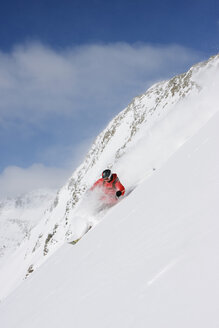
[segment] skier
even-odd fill
[[[100,198],[103,203],[106,207],[109,207],[117,203],[118,199],[125,194],[125,189],[124,187],[119,180],[117,174],[111,172],[111,170],[107,169],[102,172],[102,178],[101,178],[95,182],[93,186],[92,185],[91,190],[100,190]]]
[[[106,209],[110,208],[112,206],[117,203],[118,199],[125,194],[125,189],[124,187],[119,180],[117,174],[111,172],[111,170],[107,169],[102,172],[102,178],[96,181],[89,191],[97,191],[97,193],[101,201],[101,204],[98,204],[98,208],[95,209],[95,212],[97,209],[97,213],[101,212]],[[83,236],[85,234],[92,228],[93,225],[90,221],[85,231],[78,238],[73,240],[74,241],[69,241],[70,244],[75,245]]]

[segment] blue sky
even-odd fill
[[[13,195],[13,183],[21,185],[20,192],[40,187],[57,187],[62,184],[80,162],[94,139],[110,120],[130,102],[133,97],[143,92],[153,83],[173,76],[186,70],[195,63],[217,53],[219,46],[219,4],[217,0],[204,1],[188,0],[180,1],[123,1],[101,1],[97,0],[83,1],[30,1],[9,1],[1,3],[0,12],[0,182],[0,196]],[[24,180],[31,181],[31,175],[35,177],[32,184],[25,185]]]
[[[25,40],[30,41],[33,39],[38,39],[44,43],[57,48],[67,47],[76,44],[103,42],[115,42],[122,41],[130,43],[134,43],[138,41],[149,43],[156,43],[160,44],[175,43],[205,51],[208,53],[213,53],[218,50],[218,44],[217,40],[219,35],[218,27],[219,13],[219,5],[217,0],[186,0],[180,1],[174,0],[113,0],[109,1],[97,0],[40,0],[36,1],[30,0],[9,1],[1,3],[0,19],[2,27],[0,33],[0,44],[2,49],[11,49],[15,43],[21,43]]]

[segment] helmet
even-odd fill
[[[103,171],[102,173],[102,177],[105,181],[105,179],[110,179],[110,178],[112,174],[110,169],[107,169]]]

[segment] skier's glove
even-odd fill
[[[116,197],[119,198],[122,194],[122,192],[120,190],[116,192]]]

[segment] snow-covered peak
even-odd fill
[[[0,275],[3,286],[0,285],[1,295],[6,295],[11,290],[23,279],[41,265],[45,260],[50,255],[65,242],[67,237],[73,233],[75,228],[74,221],[76,212],[83,204],[83,194],[101,174],[102,170],[108,167],[116,171],[126,188],[127,193],[135,188],[140,183],[153,174],[166,162],[168,158],[206,123],[218,109],[219,63],[219,54],[206,62],[195,65],[188,72],[175,77],[168,81],[160,82],[153,86],[144,94],[133,99],[129,106],[116,116],[96,139],[86,157],[84,161],[74,173],[67,183],[57,194],[52,204],[46,212],[38,225],[33,229],[29,238],[14,255],[15,260],[11,259],[9,264],[4,267]],[[19,261],[23,263],[17,272],[17,276],[10,280],[4,286],[4,280],[9,269],[13,270]]]
[[[51,203],[55,196],[56,192],[52,190],[36,190],[20,196],[13,198],[0,199],[0,264],[1,266],[2,262],[12,254],[21,243],[30,236],[31,231],[36,225],[40,220],[48,206]]]
[[[166,161],[164,165],[146,180],[139,184],[130,195],[116,206],[109,210],[101,223],[88,233],[84,237],[76,246],[65,244],[42,266],[0,305],[1,326],[9,328],[56,328],[74,326],[81,328],[93,327],[97,328],[108,327],[119,328],[123,327],[178,328],[193,327],[204,328],[208,327],[215,328],[219,326],[219,308],[218,304],[219,290],[219,260],[218,256],[219,242],[218,238],[219,228],[218,214],[219,210],[218,194],[219,178],[219,129],[219,111],[192,137]],[[12,273],[8,271],[9,278]]]
[[[203,109],[203,121],[208,118],[216,111],[215,104],[215,98],[217,91],[219,55],[211,58],[207,61],[194,66],[187,72],[177,76],[168,81],[161,82],[156,84],[146,91],[146,93],[133,99],[131,103],[120,113],[114,118],[96,139],[82,164],[74,173],[68,183],[67,187],[72,193],[71,206],[75,206],[81,195],[94,180],[99,176],[101,171],[106,167],[119,169],[119,165],[116,165],[123,156],[133,146],[144,136],[148,136],[151,130],[166,115],[173,110],[177,111],[187,111],[182,108],[192,101],[195,103],[195,108],[187,114],[192,116],[195,110],[201,112],[203,107],[202,103],[208,101],[208,108]],[[211,92],[213,97],[207,98]],[[123,167],[120,174],[125,171]],[[137,183],[137,181],[131,181],[131,183]]]

